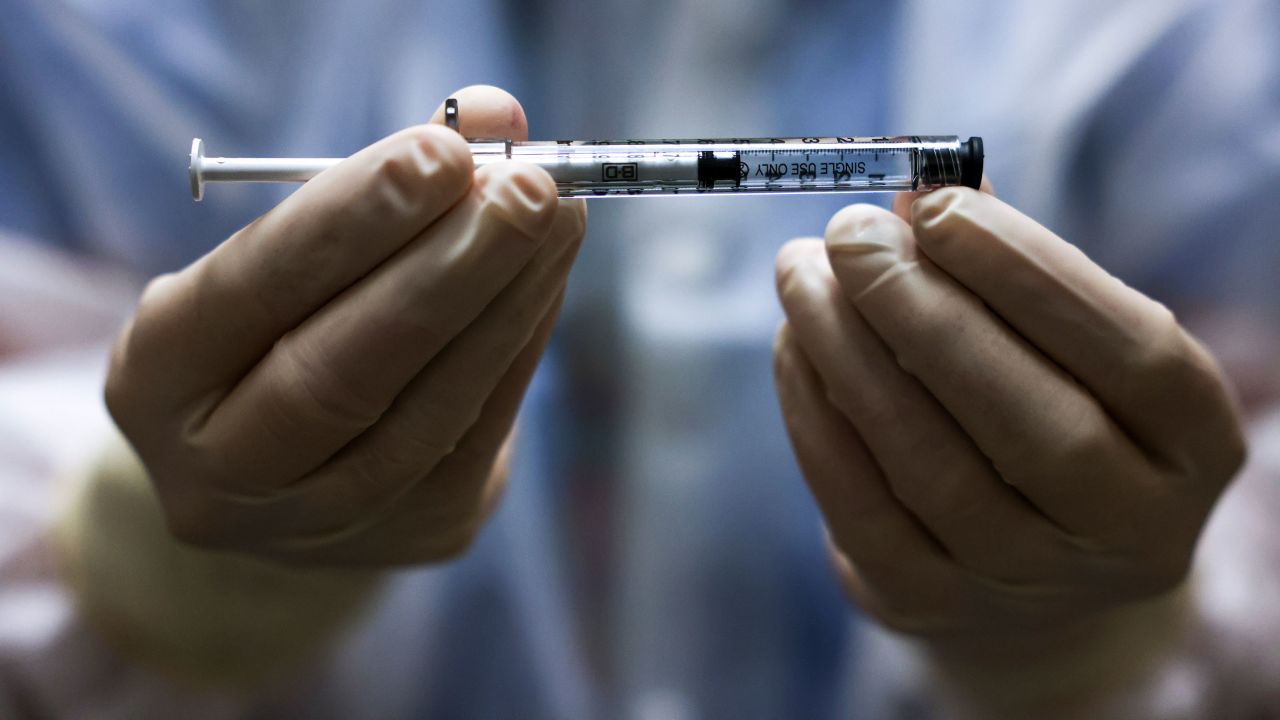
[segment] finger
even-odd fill
[[[895,194],[892,204],[892,212],[909,224],[912,222],[911,209],[915,201],[930,194],[929,190],[920,192],[904,192]],[[992,196],[998,196],[994,187],[988,176],[984,174],[981,179],[979,191]]]
[[[994,198],[960,190],[946,190],[918,201],[913,208],[913,223],[920,250],[1002,317],[1009,325],[1088,388],[1117,420],[1148,450],[1183,467],[1235,465],[1239,449],[1221,441],[1224,433],[1205,429],[1229,429],[1238,423],[1215,364],[1206,351],[1185,333],[1166,308],[1119,281],[1041,225]]]
[[[356,566],[378,566],[416,564],[454,559],[466,550],[496,502],[506,478],[493,469],[506,439],[510,435],[519,406],[552,332],[563,295],[557,297],[531,339],[486,400],[480,417],[453,450],[440,461],[432,477],[411,487],[377,523],[366,523],[326,536],[307,537],[281,544],[278,552],[290,562]]]
[[[253,529],[240,533],[258,539],[333,534],[356,523],[359,519],[379,517],[416,483],[428,478],[442,458],[457,447],[465,433],[477,422],[489,397],[529,342],[563,289],[585,229],[585,205],[580,201],[565,201],[558,208],[556,221],[540,252],[500,294],[408,384],[378,421],[316,470],[274,496],[269,506],[260,509]]]
[[[851,206],[838,213],[826,228],[829,260],[842,290],[893,353],[902,369],[916,377],[954,418],[1003,477],[1060,526],[1089,538],[1124,531],[1122,520],[1154,489],[1146,460],[1084,388],[993,315],[979,300],[916,251],[910,228],[892,213],[870,206]]]
[[[141,303],[129,351],[133,367],[152,376],[175,406],[189,403],[236,381],[266,352],[276,340],[341,291],[404,246],[466,194],[471,182],[472,161],[466,145],[456,133],[430,125],[404,130],[365,149],[314,178],[286,200],[178,275],[152,287]]]
[[[788,326],[784,325],[774,344],[775,379],[785,424],[806,482],[813,493],[836,545],[883,597],[889,598],[899,620],[890,622],[905,630],[920,632],[935,631],[950,618],[967,614],[957,609],[970,599],[969,585],[963,571],[948,558],[890,492],[881,473],[856,431],[825,398],[820,378],[797,345]]]
[[[383,264],[276,343],[271,352],[231,392],[196,432],[199,445],[219,448],[221,457],[233,467],[252,468],[253,472],[222,478],[231,492],[272,489],[311,470],[379,419],[402,389],[447,343],[460,333],[521,270],[547,237],[558,204],[554,184],[544,170],[523,163],[498,163],[479,169],[472,193],[389,262]]]
[[[1071,576],[1081,561],[1079,550],[1017,492],[1005,484],[962,429],[920,382],[900,368],[889,350],[840,291],[821,240],[792,241],[778,256],[778,290],[794,337],[816,369],[831,402],[853,425],[885,477],[893,494],[945,548],[958,563],[987,578],[1027,584]]]
[[[307,182],[298,191],[184,271],[154,286],[138,311],[146,320],[135,325],[130,361],[163,398],[178,406],[237,381],[284,334],[337,294],[406,245],[467,193],[474,167],[469,148],[459,135],[440,126],[411,127],[373,144]],[[513,137],[525,137],[524,114],[512,97],[494,88],[474,87],[459,92],[460,103],[465,99],[467,129],[502,131]]]

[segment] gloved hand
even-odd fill
[[[502,163],[475,170],[463,136],[442,126],[442,109],[430,124],[397,132],[326,171],[191,266],[152,281],[116,344],[105,391],[109,410],[147,467],[174,536],[198,546],[233,550],[294,563],[378,566],[443,560],[466,548],[501,491],[506,468],[499,458],[523,394],[549,336],[586,221],[582,202],[558,202],[553,181],[543,170],[526,164]],[[525,138],[524,112],[512,97],[494,88],[472,87],[457,93],[465,136]]]
[[[798,460],[825,517],[840,576],[861,607],[889,628],[923,638],[934,648],[998,652],[1004,641],[1024,647],[1065,628],[1083,628],[1111,608],[1167,593],[1184,579],[1205,517],[1242,462],[1245,450],[1240,419],[1215,362],[1163,306],[1122,284],[1072,246],[991,195],[960,187],[898,202],[893,213],[864,204],[843,209],[829,222],[824,239],[788,243],[777,259],[778,290],[788,319],[775,340],[775,372],[782,408]]]

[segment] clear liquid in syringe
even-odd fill
[[[833,137],[829,138],[774,138],[707,140],[569,141],[516,144],[504,149],[502,156],[539,164],[554,177],[562,195],[599,197],[650,194],[831,192],[865,190],[886,191],[928,189],[959,175],[958,140],[952,137]]]

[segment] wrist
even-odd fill
[[[922,643],[925,658],[939,692],[960,718],[979,717],[989,720],[1035,716],[1043,720],[1080,717],[1130,717],[1121,709],[1158,682],[1168,658],[1176,657],[1192,631],[1195,617],[1191,579],[1175,589],[1156,598],[1112,608],[1069,624],[1023,632]]]
[[[87,475],[57,523],[58,549],[63,573],[88,624],[122,654],[145,666],[196,684],[242,686],[257,684],[315,655],[375,590],[382,574],[374,572],[290,567],[248,557],[205,551],[182,544],[170,535],[144,468],[122,438],[117,438]]]

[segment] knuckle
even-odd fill
[[[485,388],[482,384],[442,383],[432,389],[429,398],[424,398],[421,402],[405,403],[399,408],[401,424],[410,431],[402,433],[407,444],[418,452],[441,450],[446,454],[453,452],[458,438],[482,416]]]
[[[942,241],[951,234],[952,211],[964,202],[965,194],[955,187],[945,187],[925,193],[911,205],[911,221],[917,237],[928,236]]]
[[[948,187],[932,191],[915,201],[911,207],[912,225],[917,238],[923,244],[938,245],[944,243],[948,243],[965,236],[958,226],[965,221],[974,201],[980,197],[977,191],[967,188]]]
[[[559,204],[557,200],[555,183],[545,170],[529,163],[508,161],[489,164],[482,167],[476,172],[477,186],[486,201],[486,207],[527,236],[535,239],[544,237],[551,231]]]
[[[1090,422],[1081,424],[1074,430],[1063,435],[1056,450],[1051,451],[1056,457],[1056,466],[1060,469],[1074,468],[1079,469],[1095,467],[1100,458],[1104,456],[1110,443],[1107,434],[1099,427],[1099,423]]]
[[[458,195],[469,181],[473,163],[470,152],[465,143],[456,133],[440,127],[423,125],[407,129],[392,137],[390,150],[380,157],[374,169],[375,181],[385,192],[385,196],[394,208],[417,207],[423,199],[438,193],[438,188],[451,188]]]
[[[126,340],[131,348],[146,343],[147,339],[154,334],[158,326],[164,326],[163,318],[171,313],[178,284],[179,274],[165,274],[153,278],[146,284],[137,304]]]
[[[405,482],[389,469],[389,463],[375,446],[364,451],[357,457],[345,458],[335,465],[309,477],[307,481],[318,487],[323,486],[325,498],[322,510],[313,510],[308,521],[322,526],[321,534],[340,532],[359,518],[382,507],[398,495],[397,491]]]
[[[856,233],[869,224],[883,220],[885,215],[892,214],[886,210],[877,206],[861,203],[846,206],[834,214],[828,222],[824,234],[827,239],[840,236]]]
[[[780,378],[791,371],[794,364],[794,355],[796,351],[794,333],[789,323],[784,321],[779,327],[775,334],[772,344],[772,352],[773,370],[775,378]]]
[[[889,490],[895,499],[921,517],[926,518],[933,516],[934,512],[933,507],[941,501],[937,500],[943,493],[938,491],[938,486],[934,485],[931,491],[926,492],[918,478],[913,475],[907,476],[896,473],[886,473]]]
[[[827,262],[821,244],[811,241],[793,241],[780,251],[775,275],[778,295],[788,315],[817,313],[831,305],[840,291],[832,276],[820,270],[818,264]]]
[[[544,204],[556,197],[557,188],[554,181],[546,170],[531,163],[515,161],[488,166],[494,168],[490,171],[503,176],[504,181],[516,184],[529,200]],[[548,210],[553,206],[546,204]]]
[[[1153,384],[1182,383],[1188,379],[1214,373],[1212,359],[1204,352],[1197,352],[1198,348],[1176,320],[1173,314],[1167,307],[1153,302],[1152,317],[1146,320],[1144,330],[1138,334],[1133,352],[1129,353],[1130,373]]]
[[[984,479],[971,472],[953,471],[933,474],[899,472],[887,474],[890,490],[899,501],[923,519],[961,525],[972,522],[979,522],[987,508],[986,493],[974,491],[982,487]]]
[[[778,295],[783,298],[786,293],[786,288],[794,271],[794,263],[793,256],[795,252],[792,243],[787,243],[778,253],[775,259],[775,288]]]
[[[139,299],[139,309],[151,308],[157,304],[167,302],[171,295],[179,277],[178,273],[166,273],[151,278],[144,287]]]
[[[103,400],[113,419],[124,428],[135,411],[135,405],[146,396],[139,393],[136,378],[147,377],[151,370],[145,363],[163,362],[163,355],[157,359],[154,349],[164,346],[150,337],[157,334],[157,328],[166,326],[161,320],[172,305],[177,277],[174,273],[154,277],[145,287],[133,315],[118,332],[111,349],[103,391]]]
[[[1116,447],[1115,431],[1100,411],[1093,408],[1082,408],[1077,420],[1065,429],[1050,447],[1041,450],[1049,460],[1049,467],[1044,469],[1050,474],[1085,472],[1102,467]],[[1027,465],[1034,468],[1034,452]]]
[[[433,433],[407,433],[397,433],[385,442],[371,442],[367,448],[365,461],[361,464],[365,474],[378,485],[385,485],[387,480],[415,478],[428,474],[439,459],[448,455],[455,449],[455,441],[441,439]]]
[[[127,357],[129,341],[132,330],[132,321],[119,334],[112,349],[108,369],[103,388],[103,400],[110,415],[122,429],[131,422],[131,399],[136,395]]]
[[[1227,414],[1232,414],[1230,401],[1222,371],[1213,355],[1178,323],[1173,313],[1164,306],[1153,302],[1155,310],[1135,339],[1135,346],[1128,355],[1130,359],[1126,369],[1133,385],[1157,392],[1175,391],[1185,400],[1199,407],[1216,411],[1227,410]]]
[[[1237,422],[1230,432],[1225,434],[1223,441],[1223,457],[1222,478],[1224,483],[1231,481],[1248,460],[1248,444],[1242,426]]]
[[[411,169],[420,170],[425,167],[447,174],[454,179],[467,177],[474,170],[474,164],[470,150],[466,142],[456,132],[434,125],[419,125],[406,130],[405,135],[408,141],[408,152],[413,160],[428,160],[432,165],[415,164]],[[419,173],[419,175],[429,175],[432,173]],[[412,157],[416,154],[422,157]]]
[[[287,336],[276,345],[287,371],[274,373],[266,384],[266,391],[270,397],[269,406],[278,410],[272,420],[277,423],[320,424],[324,426],[360,432],[373,425],[383,414],[384,408],[356,388],[336,371],[318,348],[293,336]]]
[[[775,259],[775,276],[778,280],[782,280],[792,275],[797,268],[822,251],[821,241],[815,238],[797,238],[789,241],[780,248]]]
[[[1126,370],[1131,383],[1144,397],[1173,394],[1185,418],[1191,422],[1187,427],[1199,432],[1202,427],[1214,427],[1216,440],[1211,458],[1202,458],[1198,461],[1187,458],[1180,464],[1182,472],[1206,474],[1224,482],[1229,481],[1243,464],[1247,456],[1247,442],[1237,407],[1222,369],[1211,352],[1179,324],[1172,312],[1164,306],[1153,302],[1157,310],[1137,339]]]

